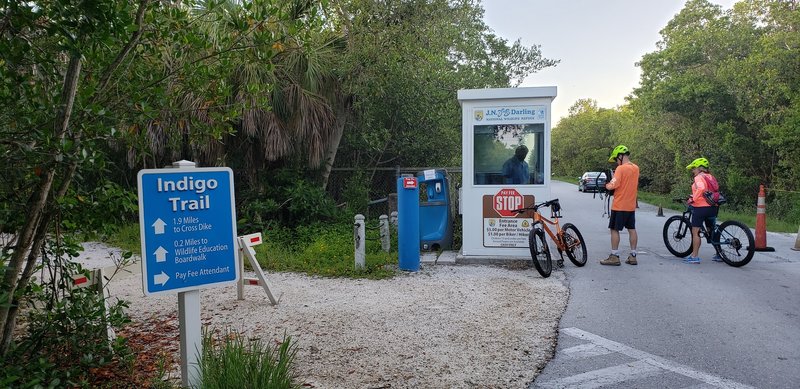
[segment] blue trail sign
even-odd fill
[[[239,278],[236,221],[233,190],[234,190],[232,169],[227,168],[168,168],[141,170],[138,174],[139,216],[141,236],[143,291],[148,295],[169,292],[178,292],[235,283]]]

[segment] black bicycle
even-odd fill
[[[546,241],[545,234],[549,235],[556,245],[560,256],[557,265],[563,267],[563,254],[565,253],[572,263],[579,267],[585,266],[587,259],[587,250],[582,235],[572,223],[565,223],[562,229],[559,222],[561,208],[558,198],[513,211],[519,214],[527,212],[533,220],[532,228],[529,233],[529,247],[533,265],[543,278],[549,277],[552,270],[552,260],[549,247]],[[543,207],[551,207],[551,219],[544,217],[538,210]],[[547,225],[555,226],[555,234]]]
[[[750,262],[755,252],[754,236],[747,226],[737,221],[729,220],[721,223],[716,223],[712,226],[708,223],[700,228],[699,234],[701,238],[706,238],[707,242],[712,245],[721,259],[730,266],[739,267],[743,266]],[[677,257],[686,257],[692,252],[692,239],[690,219],[691,207],[687,205],[687,209],[680,216],[676,215],[668,218],[663,227],[663,240],[668,250]],[[686,200],[675,197],[674,201],[684,204]]]

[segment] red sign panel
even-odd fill
[[[524,197],[515,189],[501,189],[498,193],[494,195],[492,200],[493,209],[500,215],[504,217],[512,217],[516,215],[516,213],[511,211],[522,208],[524,203]]]
[[[403,188],[406,189],[413,189],[417,187],[417,178],[415,177],[404,177],[403,180]]]

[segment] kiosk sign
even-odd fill
[[[513,210],[522,209],[524,202],[524,197],[515,189],[501,189],[498,193],[493,196],[493,208],[501,217],[513,217],[517,215]]]
[[[178,292],[234,283],[238,280],[238,248],[236,242],[236,220],[235,216],[233,174],[230,168],[144,169],[138,173],[139,216],[141,235],[143,290],[146,295],[168,292]]]

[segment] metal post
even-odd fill
[[[388,217],[387,215],[382,215],[379,217],[380,223],[380,230],[381,246],[383,251],[388,252],[390,251],[390,237]]]
[[[356,269],[365,269],[365,256],[366,258],[365,249],[365,217],[360,214],[355,215],[354,234],[355,263]]]

